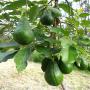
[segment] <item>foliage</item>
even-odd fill
[[[34,1],[28,0],[15,0],[11,1],[0,1],[0,62],[2,62],[6,61],[11,58],[14,58],[18,72],[23,71],[26,67],[28,63],[31,59],[36,62],[42,62],[42,67],[41,67],[45,74],[45,78],[47,82],[51,85],[55,85],[56,86],[60,84],[63,81],[57,78],[57,74],[59,74],[63,72],[64,69],[64,74],[66,73],[70,73],[72,70],[73,65],[77,66],[77,67],[81,67],[84,65],[86,66],[85,62],[83,61],[87,62],[87,63],[87,67],[83,67],[82,71],[87,69],[86,68],[90,71],[89,58],[90,60],[90,22],[89,18],[90,14],[86,11],[82,7],[75,9],[72,7],[72,3],[77,3],[81,1],[82,0],[73,0],[72,2],[68,2],[68,0],[59,3],[58,0],[51,0],[50,2],[47,0],[38,0]],[[50,75],[53,82],[54,83],[49,82],[49,77]],[[82,58],[80,57],[84,58],[83,60],[79,61],[78,58]],[[60,66],[62,63],[62,67],[59,67],[58,61],[59,63],[60,61]],[[70,71],[67,71],[69,66],[70,67],[71,67]],[[54,63],[52,64],[50,63],[50,59]],[[58,72],[54,71],[58,68]],[[52,73],[48,74],[49,70]],[[65,68],[61,70],[59,70],[63,67]],[[88,8],[87,9],[90,7],[87,3]],[[63,13],[65,13],[65,16],[63,16]],[[79,62],[79,66],[78,65],[77,62]],[[54,78],[53,74],[54,75],[56,76]],[[81,6],[84,4],[83,2]],[[50,69],[46,69],[49,68],[50,66]],[[57,82],[53,81],[56,80]]]

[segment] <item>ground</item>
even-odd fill
[[[44,73],[42,72],[40,64],[35,63],[31,62],[29,63],[27,67],[24,71],[25,72],[19,73],[17,72],[15,66],[15,64],[12,58],[11,60],[9,60],[6,62],[0,63],[0,90],[62,90],[62,87],[60,86],[56,87],[48,85],[44,79]],[[65,88],[65,90],[90,90],[90,73],[80,72],[76,70],[74,71],[70,74],[69,75],[65,75],[64,78],[63,84]]]

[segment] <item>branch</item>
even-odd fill
[[[49,4],[54,0],[50,0],[51,1],[47,3]]]
[[[68,0],[65,0],[69,7],[70,7],[70,4]]]
[[[56,8],[58,4],[58,0],[55,0],[55,6]]]
[[[65,90],[65,88],[62,82],[61,87],[62,85],[62,90]]]

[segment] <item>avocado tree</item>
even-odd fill
[[[85,3],[84,3],[79,0],[72,0],[72,3],[67,0],[60,1],[58,0],[49,0],[51,1],[45,0],[38,0],[34,1],[28,0],[15,0],[11,1],[0,1],[0,52],[0,62],[4,62],[11,58],[14,58],[14,63],[15,61],[17,71],[20,72],[24,70],[27,66],[29,61],[32,59],[36,62],[39,60],[42,63],[41,68],[44,73],[44,76],[47,83],[53,86],[57,86],[61,84],[64,78],[63,75],[71,73],[74,69],[74,66],[81,70],[89,70],[90,72],[90,65],[89,61],[90,57],[90,24],[89,15],[90,17],[89,8],[90,10],[89,1]],[[81,2],[80,6],[81,7],[76,8],[76,9],[72,7],[73,3],[78,3]],[[87,9],[82,7],[83,5],[84,4],[86,5]]]

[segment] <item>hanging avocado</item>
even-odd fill
[[[89,72],[90,70],[90,63],[88,63],[88,68],[87,68]]]
[[[47,81],[47,83],[53,86],[57,86],[62,83],[63,79],[63,75],[59,68],[57,63],[56,62],[55,60],[53,63],[53,61],[49,63],[46,69],[45,74],[44,76],[46,81]]]
[[[47,68],[48,64],[51,64],[49,63],[53,61],[49,58],[46,58],[46,57],[42,60],[41,67],[42,71],[45,72]]]
[[[54,7],[49,7],[49,9],[51,12],[53,17],[57,18],[57,17],[61,16],[61,14],[60,10]]]
[[[85,70],[88,69],[88,64],[86,60],[81,58],[80,58],[75,62],[75,66],[81,70]]]
[[[46,11],[48,10],[44,11],[44,12],[41,17],[40,20],[43,25],[52,25],[54,21],[54,19],[51,13],[51,11]]]
[[[13,33],[13,37],[15,41],[22,45],[26,45],[30,43],[34,40],[34,35],[31,29],[28,21],[26,17],[22,17],[20,21],[16,27],[16,28]]]
[[[73,64],[68,64],[62,63],[64,62],[60,59],[59,61],[58,59],[58,64],[60,69],[62,73],[67,74],[71,73],[74,67],[73,68]]]

